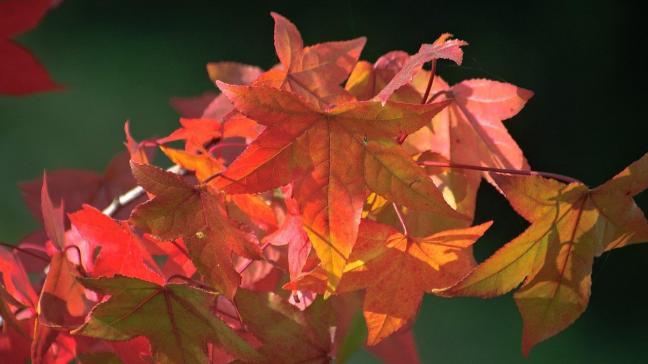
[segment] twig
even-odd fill
[[[138,198],[144,194],[145,192],[143,188],[139,186],[134,188],[121,195],[116,197],[111,203],[111,204],[102,210],[102,213],[108,216],[111,216],[117,212],[121,208],[125,206]],[[181,166],[177,165],[174,165],[165,171],[177,174],[184,174],[185,170]]]
[[[426,166],[473,170],[490,172],[503,174],[507,174],[531,176],[539,176],[556,179],[557,180],[568,183],[579,183],[584,185],[583,182],[575,178],[554,173],[548,172],[527,170],[505,169],[490,167],[479,166],[456,163],[437,162],[429,161],[419,161],[418,164]]]

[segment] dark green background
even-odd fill
[[[506,123],[535,168],[571,175],[595,186],[648,151],[646,120],[646,57],[637,50],[645,47],[646,27],[638,9],[620,1],[521,2],[506,3],[490,2],[429,1],[419,4],[404,1],[348,2],[341,1],[261,2],[233,1],[67,0],[49,14],[39,28],[18,38],[46,65],[55,79],[67,86],[67,91],[20,98],[0,97],[0,186],[2,206],[0,210],[0,241],[16,241],[35,226],[20,199],[15,183],[39,176],[43,169],[74,168],[102,170],[112,156],[122,149],[122,123],[129,118],[136,138],[167,134],[176,126],[178,118],[167,103],[170,96],[196,95],[213,88],[203,67],[207,61],[234,60],[269,67],[277,61],[273,51],[271,9],[291,18],[301,30],[307,44],[366,35],[369,40],[362,58],[372,60],[390,49],[417,50],[421,42],[431,42],[444,31],[470,42],[461,69],[443,62],[438,71],[452,82],[473,76],[509,81],[537,92],[522,114]],[[424,362],[451,363],[500,362],[569,363],[648,362],[648,273],[648,245],[621,249],[598,259],[594,268],[593,293],[588,311],[568,330],[536,348],[527,361],[520,354],[521,321],[510,295],[495,300],[426,298],[415,328]],[[478,255],[481,259],[522,230],[525,225],[487,185],[480,194],[478,221],[495,218],[496,222],[488,236],[478,243]],[[648,211],[648,193],[637,198],[644,211]],[[355,363],[373,362],[367,353],[354,357]]]

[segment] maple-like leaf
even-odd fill
[[[235,300],[237,307],[246,326],[263,344],[259,349],[264,358],[254,363],[304,363],[313,364],[320,363],[324,364],[331,362],[331,337],[330,326],[333,322],[333,311],[321,298],[313,303],[306,311],[300,311],[291,305],[284,299],[273,293],[255,292],[242,289],[237,292]]]
[[[221,172],[225,169],[223,161],[214,157],[207,153],[194,154],[181,150],[161,146],[160,148],[165,155],[174,163],[187,170],[193,171],[196,177],[200,182],[204,181],[208,178],[212,177]]]
[[[12,37],[30,30],[36,26],[41,20],[51,5],[52,0],[5,0],[0,3],[0,37]]]
[[[260,355],[211,311],[219,294],[186,285],[169,283],[161,285],[134,278],[116,276],[111,278],[81,279],[82,284],[87,288],[103,294],[110,295],[109,299],[95,306],[82,326],[71,333],[109,340],[128,340],[137,336],[146,336],[151,342],[153,358],[156,363],[208,363],[206,352],[208,341],[217,344],[243,361],[253,361]]]
[[[152,257],[145,249],[139,237],[124,223],[120,223],[105,215],[89,205],[84,205],[81,210],[69,215],[72,224],[82,238],[92,246],[100,248],[90,275],[97,277],[109,277],[118,274],[130,277],[137,278],[161,284],[163,280]]]
[[[200,119],[180,118],[181,127],[173,132],[168,136],[157,140],[157,142],[162,144],[180,140],[185,140],[185,151],[192,153],[205,150],[205,145],[222,137],[222,130],[220,122],[210,119]]]
[[[292,189],[287,188],[282,191],[284,194],[284,201],[286,205],[286,213],[282,225],[274,232],[264,237],[263,242],[278,246],[282,246],[287,245],[288,272],[291,280],[296,279],[304,267],[310,254],[312,247],[311,243],[302,224],[302,220],[297,201],[292,198]]]
[[[132,163],[133,173],[141,186],[156,197],[137,207],[131,217],[131,221],[146,232],[150,233],[164,240],[171,240],[182,237],[187,245],[189,253],[195,265],[211,284],[221,290],[229,297],[233,296],[240,282],[240,277],[232,267],[231,252],[252,259],[258,259],[261,254],[258,244],[249,236],[231,224],[226,213],[221,196],[207,186],[199,185],[195,187],[187,183],[179,176],[153,166]]]
[[[393,139],[403,133],[408,134],[416,130],[444,107],[446,103],[418,105],[389,102],[384,105],[376,101],[354,102],[337,106],[327,111],[322,111],[303,102],[289,92],[266,87],[235,86],[219,83],[219,87],[232,101],[239,112],[268,127],[229,167],[222,178],[215,179],[212,184],[231,193],[262,192],[294,181],[294,194],[302,212],[304,226],[325,269],[330,275],[330,291],[334,289],[356,238],[367,188],[398,204],[459,220],[466,219],[449,207],[434,184]]]
[[[412,329],[408,329],[396,333],[386,338],[376,345],[368,347],[369,351],[381,359],[386,364],[398,364],[402,363],[415,364],[420,364],[421,362],[417,350],[414,334]]]
[[[274,38],[275,49],[282,68],[270,70],[256,81],[257,85],[271,86],[290,91],[298,95],[310,104],[322,107],[348,100],[349,96],[340,85],[347,77],[355,65],[366,42],[366,38],[362,37],[347,41],[329,42],[318,44],[304,48],[302,37],[295,25],[283,16],[273,12],[271,14],[275,21]]]
[[[374,345],[401,328],[414,317],[420,305],[424,292],[430,292],[437,289],[450,287],[466,275],[475,266],[471,246],[490,226],[491,222],[469,228],[444,231],[424,238],[409,238],[386,225],[365,220],[361,224],[357,242],[351,254],[339,287],[340,293],[367,288],[363,308],[368,330],[367,345]]]
[[[356,65],[346,82],[345,89],[359,100],[367,100],[371,99],[379,93],[394,77],[403,67],[410,57],[405,51],[391,51],[377,59],[374,65],[366,61],[359,61]],[[421,96],[418,90],[413,86],[409,84],[405,84],[396,90],[389,98],[393,101],[398,101],[415,103],[420,102]]]
[[[35,27],[43,17],[51,5],[51,0],[6,0],[0,2],[0,55],[0,94],[19,96],[46,91],[63,89],[51,79],[47,71],[29,51],[10,39]]]
[[[19,96],[26,95],[38,92],[50,91],[63,89],[63,87],[53,81],[44,66],[27,50],[20,45],[10,40],[0,38],[0,52],[3,56],[0,59],[0,94]]]
[[[376,99],[384,103],[388,100],[395,91],[411,82],[417,72],[418,73],[423,65],[428,62],[440,59],[446,59],[454,61],[456,64],[461,65],[463,57],[463,52],[461,47],[467,45],[467,42],[456,39],[448,39],[451,34],[444,34],[432,44],[422,44],[418,52],[410,57],[403,63],[398,72],[394,74],[391,80],[380,91],[376,96]]]
[[[10,251],[4,247],[0,246],[0,284],[2,284],[2,289],[22,306],[29,307],[34,307],[36,302],[36,294],[28,278],[26,271],[14,252]]]
[[[113,158],[102,175],[92,171],[63,169],[47,172],[47,177],[50,195],[54,201],[63,201],[66,212],[73,212],[79,209],[85,203],[101,209],[106,207],[118,196],[135,187],[136,183],[130,171],[129,162],[130,156],[128,152],[122,152]],[[29,210],[38,220],[42,220],[41,207],[41,194],[43,179],[39,178],[34,180],[20,183],[19,187]]]
[[[514,296],[524,322],[522,344],[524,355],[528,354],[534,345],[562,331],[577,319],[585,311],[590,295],[592,266],[594,258],[606,251],[632,244],[648,241],[648,222],[632,197],[648,187],[648,153],[609,181],[592,190],[580,183],[567,184],[537,176],[523,177],[503,176],[498,178],[497,182],[516,211],[532,223],[523,233],[508,243],[481,264],[468,276],[450,290],[447,294],[486,297],[504,294],[522,284]]]
[[[20,261],[14,252],[8,250],[4,247],[0,246],[0,315],[2,326],[0,341],[16,342],[16,350],[20,347],[22,341],[30,336],[22,321],[17,318],[16,314],[21,310],[35,307],[36,298],[36,294]],[[2,357],[5,350],[3,347],[0,351],[0,358]]]
[[[412,150],[421,152],[428,151],[438,153],[454,163],[498,168],[524,170],[530,168],[520,148],[510,135],[502,122],[516,115],[533,95],[531,91],[506,83],[483,79],[466,80],[450,87],[439,76],[434,79],[433,93],[442,92],[439,99],[443,99],[447,96],[452,102],[447,108],[434,117],[431,124],[409,136],[404,145]]]

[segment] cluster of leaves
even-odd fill
[[[447,297],[462,296],[493,297],[517,289],[514,296],[524,321],[523,352],[566,328],[585,310],[589,299],[593,259],[605,251],[648,240],[648,222],[632,198],[648,187],[648,154],[594,190],[569,177],[533,171],[502,122],[518,113],[533,93],[513,85],[484,79],[465,80],[451,87],[435,73],[437,60],[445,59],[460,64],[466,43],[445,34],[412,55],[399,51],[388,52],[374,63],[359,60],[365,38],[305,46],[295,25],[274,13],[274,43],[280,63],[269,70],[230,62],[208,64],[209,75],[221,92],[171,100],[182,116],[181,127],[164,138],[135,142],[126,127],[126,152],[114,158],[104,174],[70,170],[55,171],[21,186],[27,205],[44,227],[15,246],[0,247],[0,312],[3,332],[0,337],[0,362],[66,363],[74,358],[82,363],[204,363],[208,362],[299,363],[344,362],[358,347],[358,323],[366,322],[366,345],[387,362],[418,362],[410,328],[425,293]],[[531,225],[479,265],[473,257],[472,247],[492,223],[473,225],[477,190],[483,178],[494,186]],[[175,164],[168,171],[150,164],[157,147]]]
[[[38,24],[50,8],[58,5],[62,0],[2,0],[0,4],[0,55],[0,94],[15,95],[24,95],[39,92],[61,89],[61,86],[52,81],[47,71],[29,51],[11,39],[30,30]]]

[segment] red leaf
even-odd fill
[[[59,90],[63,89],[63,87],[55,83],[50,77],[47,71],[31,54],[28,50],[10,40],[0,38],[0,66],[0,94],[4,94],[17,96],[46,91]],[[7,2],[0,2],[0,5]],[[2,23],[0,20],[0,27]]]
[[[82,238],[88,242],[91,246],[100,247],[100,250],[91,273],[93,277],[110,277],[118,274],[130,277],[137,278],[161,284],[164,280],[158,271],[156,263],[144,248],[141,241],[126,224],[120,224],[89,205],[84,205],[81,210],[69,215],[71,222]]]

